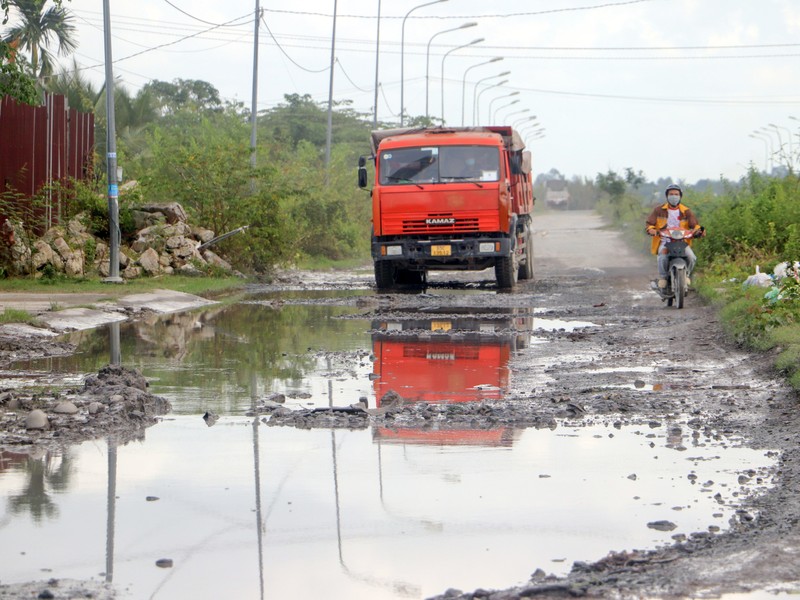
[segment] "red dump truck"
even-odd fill
[[[423,128],[373,131],[371,136],[375,178],[372,190],[372,254],[377,288],[384,290],[404,283],[423,284],[429,270],[482,270],[493,266],[498,289],[513,288],[518,279],[532,279],[534,264],[531,215],[534,203],[531,178],[531,158],[517,132],[506,125],[466,128]],[[358,174],[359,187],[367,188],[366,157],[360,157]]]

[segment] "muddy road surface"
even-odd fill
[[[621,547],[598,536],[583,541],[603,550],[560,571],[532,555],[524,572],[510,579],[508,585],[465,586],[457,575],[437,593],[422,594],[411,586],[399,590],[396,597],[506,600],[531,597],[707,598],[746,593],[753,596],[800,591],[800,442],[797,397],[770,368],[770,356],[747,354],[726,341],[713,310],[690,293],[684,309],[667,308],[649,288],[656,260],[626,250],[615,233],[590,212],[550,212],[537,216],[535,232],[536,279],[506,294],[495,290],[492,273],[433,273],[425,289],[407,288],[391,294],[375,294],[371,272],[283,273],[269,286],[254,287],[243,302],[249,307],[279,311],[291,306],[327,306],[346,309],[337,319],[366,324],[370,349],[329,350],[323,357],[337,381],[369,378],[368,385],[337,394],[337,402],[317,405],[309,393],[302,402],[264,393],[244,414],[282,432],[368,431],[390,443],[440,445],[487,443],[505,449],[525,431],[552,430],[575,442],[535,477],[544,489],[581,462],[591,463],[595,446],[578,432],[589,431],[609,447],[630,431],[646,442],[600,455],[615,469],[598,466],[598,472],[609,474],[607,503],[603,482],[588,489],[576,480],[573,493],[561,492],[568,522],[593,524],[625,518],[629,500],[654,507],[655,516],[640,527],[662,534],[662,542],[641,548]],[[10,431],[19,418],[6,418],[2,446],[33,447],[110,435],[110,428],[143,427],[139,418],[82,420],[79,431],[64,423],[57,437]],[[6,584],[0,568],[0,598],[21,598],[45,592],[51,597],[130,597],[108,585],[70,580]],[[676,524],[696,500],[666,504],[652,491],[665,479],[672,488],[686,489],[720,507],[692,530]],[[705,465],[739,449],[759,458],[751,467],[732,468],[712,479],[705,474]],[[454,366],[465,357],[496,367],[493,378],[476,368],[455,376]],[[471,472],[470,464],[459,463],[460,473],[447,474],[453,487]],[[332,587],[320,595],[294,597],[356,598]],[[525,510],[526,498],[513,498],[507,510]],[[622,485],[629,486],[625,503],[611,493]],[[70,351],[62,339],[53,342],[56,355]],[[493,485],[515,490],[516,481],[493,481]],[[161,411],[136,408],[155,422]],[[46,353],[48,341],[39,341],[34,353]],[[421,569],[443,569],[435,561]],[[193,332],[209,327],[193,322]],[[338,557],[344,568],[341,538]],[[503,512],[503,500],[491,511]],[[530,511],[539,510],[532,495]]]

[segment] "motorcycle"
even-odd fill
[[[667,284],[665,288],[659,288],[656,280],[651,282],[652,289],[670,306],[676,305],[679,309],[683,308],[685,298],[688,292],[688,261],[685,250],[689,247],[688,240],[705,236],[705,230],[702,226],[699,230],[689,230],[681,228],[661,229],[658,234],[662,239],[667,240],[665,246],[668,255]]]

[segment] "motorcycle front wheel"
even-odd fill
[[[674,290],[677,309],[682,309],[684,305],[684,300],[686,293],[687,286],[686,283],[686,272],[682,269],[678,269],[673,275]]]

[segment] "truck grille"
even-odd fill
[[[464,233],[467,232],[477,232],[479,229],[479,221],[478,217],[456,218],[448,214],[432,214],[426,218],[408,219],[404,219],[402,223],[403,234],[420,234],[431,233],[454,232]]]

